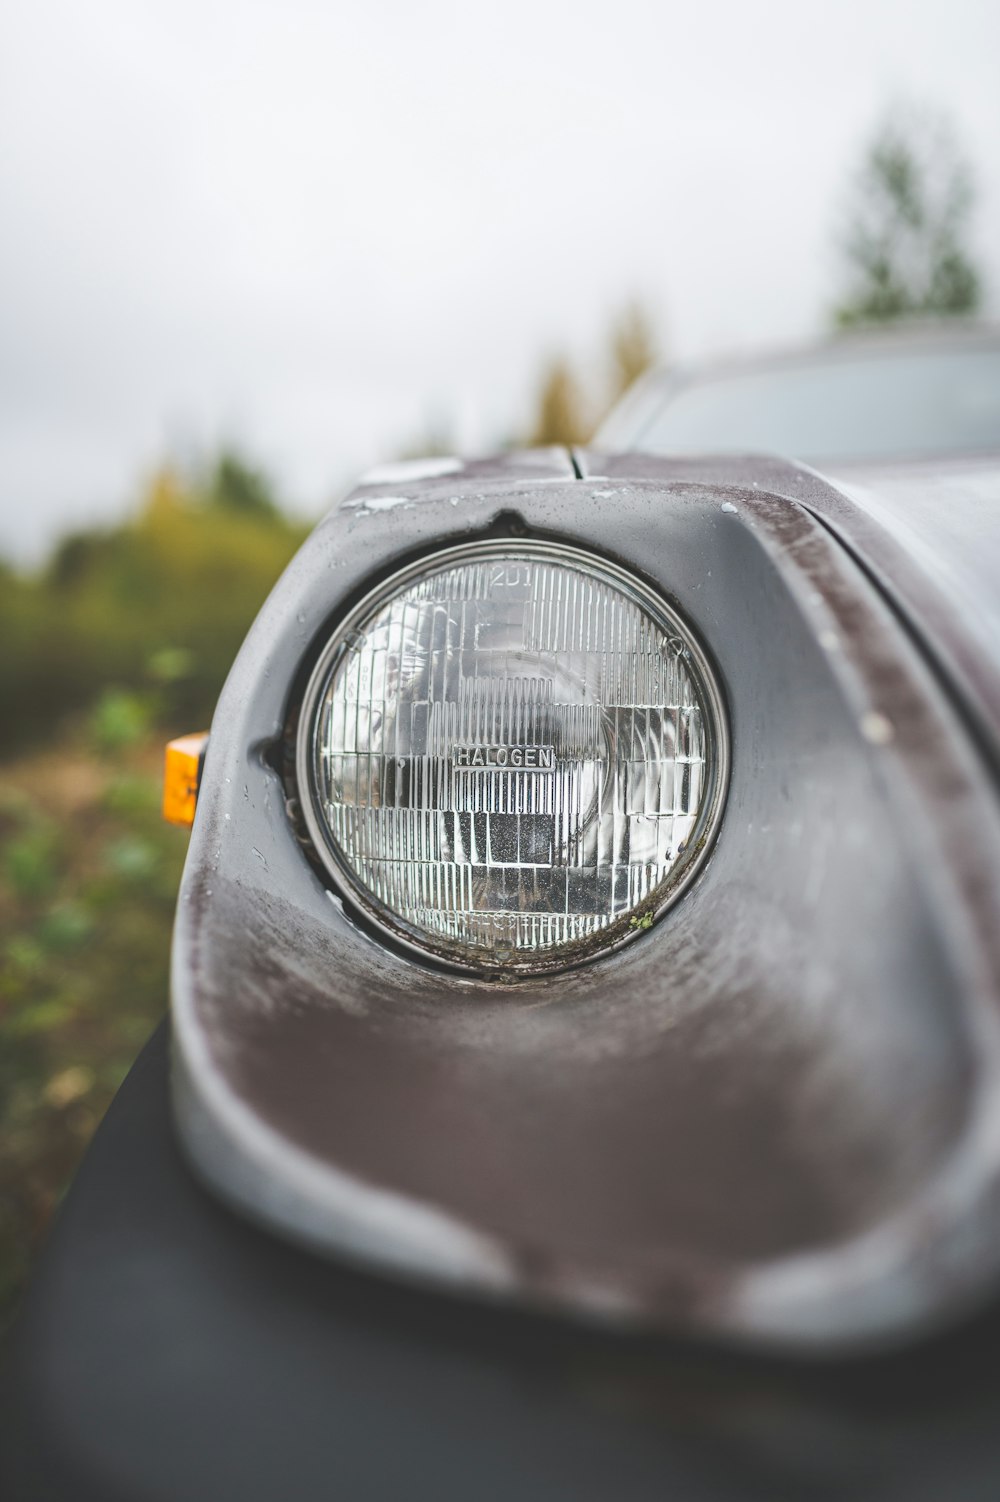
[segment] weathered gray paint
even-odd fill
[[[322,1250],[507,1296],[721,1337],[823,1348],[903,1336],[947,1316],[985,1289],[1000,1271],[1000,945],[993,916],[1000,875],[1000,819],[993,776],[911,637],[814,513],[821,483],[807,472],[767,463],[576,459],[585,481],[553,454],[536,474],[505,465],[360,493],[316,530],[273,593],[242,650],[218,707],[179,908],[173,970],[176,1099],[181,1132],[195,1165],[234,1203]],[[290,683],[324,642],[330,621],[379,576],[416,555],[496,527],[509,525],[601,550],[673,599],[713,652],[727,692],[734,744],[729,802],[715,850],[693,888],[646,936],[622,951],[557,978],[499,986],[426,968],[374,940],[329,892],[303,854],[272,759],[285,728]]]

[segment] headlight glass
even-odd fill
[[[549,543],[478,543],[438,554],[386,581],[352,611],[322,653],[307,688],[299,725],[298,772],[306,823],[325,865],[382,927],[406,942],[473,969],[543,969],[587,958],[642,930],[691,878],[720,816],[726,777],[726,732],[722,699],[705,657],[684,621],[645,585],[598,557]]]

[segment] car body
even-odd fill
[[[603,422],[593,442],[600,451],[689,456],[695,453],[778,453],[829,474],[857,464],[925,463],[995,456],[999,442],[1000,332],[986,325],[951,321],[906,324],[903,328],[870,328],[834,337],[815,345],[741,356],[692,368],[653,369],[635,383]]]
[[[214,720],[178,910],[173,959],[172,1109],[183,1165],[166,1122],[162,1039],[109,1117],[23,1324],[28,1422],[36,1434],[64,1340],[87,1357],[102,1329],[139,1331],[141,1383],[132,1342],[114,1333],[92,1390],[77,1363],[44,1422],[88,1451],[91,1478],[113,1413],[127,1412],[132,1431],[111,1468],[122,1495],[200,1495],[148,1474],[196,1477],[195,1453],[210,1457],[215,1495],[300,1494],[338,1465],[352,1495],[468,1496],[468,1466],[493,1468],[476,1495],[754,1497],[987,1495],[999,1476],[995,1291],[1000,1277],[1000,659],[1000,459],[985,453],[843,466],[842,474],[763,454],[658,455],[591,449],[395,467],[368,477],[320,524],[265,605],[231,673]],[[519,559],[530,546],[569,557],[581,549],[665,601],[703,647],[728,727],[724,799],[684,886],[600,953],[576,951],[542,973],[466,968],[395,940],[320,858],[304,802],[302,734],[318,663],[364,600],[459,548]],[[135,1198],[107,1231],[101,1210],[125,1185]],[[549,1392],[540,1395],[529,1372],[548,1358]],[[142,1166],[144,1132],[158,1169]]]

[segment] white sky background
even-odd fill
[[[155,461],[233,440],[268,469],[291,505],[316,512],[353,473],[444,424],[466,449],[489,448],[525,422],[543,359],[560,348],[597,365],[614,311],[637,296],[654,312],[666,353],[680,359],[816,334],[835,293],[837,209],[868,136],[890,99],[902,96],[948,111],[976,171],[980,198],[974,232],[995,316],[1000,292],[1000,4],[995,0],[747,0],[463,3],[211,0],[8,0],[0,15],[0,554],[34,561],[63,529],[123,514]]]

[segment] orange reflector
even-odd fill
[[[202,766],[209,737],[207,731],[182,737],[168,743],[165,750],[164,784],[162,810],[163,817],[166,821],[188,828],[193,824]]]

